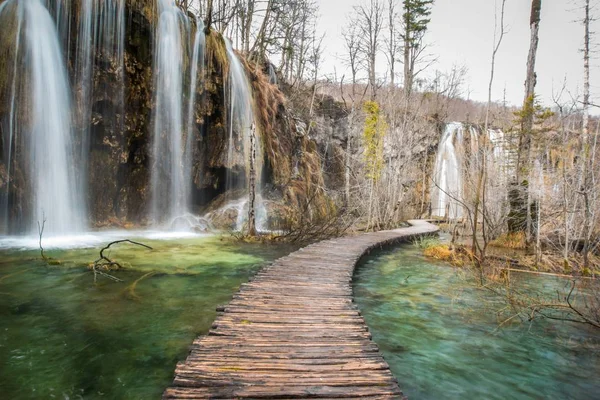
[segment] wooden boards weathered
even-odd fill
[[[354,269],[360,258],[373,249],[436,231],[437,227],[422,221],[411,221],[411,227],[325,241],[307,247],[278,260],[258,273],[251,282],[243,285],[228,305],[222,308],[208,335],[195,340],[187,360],[177,365],[173,385],[164,392],[163,399],[240,398],[266,399],[287,398],[359,398],[363,399],[402,398],[402,392],[373,340],[363,318],[353,302],[352,279]]]

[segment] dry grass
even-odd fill
[[[439,260],[446,261],[451,261],[455,258],[454,251],[447,245],[438,245],[434,246],[428,247],[423,252],[425,256]]]
[[[519,250],[522,250],[526,248],[526,238],[524,232],[517,232],[515,233],[509,233],[503,234],[496,239],[490,242],[490,246]]]

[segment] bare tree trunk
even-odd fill
[[[500,32],[498,40],[496,41],[498,33],[498,18],[495,14],[494,41],[491,62],[491,67],[490,78],[488,88],[488,101],[486,107],[486,112],[484,130],[484,141],[483,152],[480,165],[476,190],[474,206],[472,245],[472,252],[475,253],[477,246],[477,235],[479,215],[479,210],[481,199],[481,193],[487,180],[485,176],[487,172],[487,153],[489,141],[487,139],[489,127],[490,110],[492,101],[492,93],[495,71],[495,66],[496,56],[505,35],[504,24],[505,6],[506,0],[502,0],[500,19]]]
[[[530,24],[531,30],[530,46],[527,64],[527,71],[525,85],[525,96],[523,106],[523,113],[516,174],[516,184],[519,190],[520,198],[525,199],[526,225],[526,238],[527,248],[531,248],[532,232],[531,199],[529,185],[523,181],[528,178],[530,168],[531,156],[531,140],[534,122],[535,114],[534,106],[535,102],[535,88],[537,81],[535,70],[537,51],[539,40],[539,27],[541,16],[541,12],[542,0],[532,0]]]
[[[570,238],[569,217],[570,213],[569,213],[568,190],[568,181],[566,175],[566,167],[563,162],[562,172],[563,174],[563,206],[564,220],[565,238],[565,242],[563,252],[563,263],[566,267],[569,262]]]
[[[205,25],[205,32],[207,35],[210,31],[212,23],[213,13],[213,0],[208,0],[206,12]]]
[[[251,52],[257,51],[257,46],[259,46],[261,58],[264,54],[264,47],[266,36],[266,28],[268,24],[273,6],[273,0],[269,0],[267,4],[266,9],[265,16],[261,25],[261,27],[257,36],[257,39],[253,46],[252,46]],[[248,42],[249,44],[249,39]]]
[[[374,191],[374,181],[375,180],[371,179],[370,191],[369,198],[368,217],[367,227],[367,231],[371,229],[372,219],[372,210]]]
[[[490,111],[492,100],[492,95],[493,85],[495,74],[495,67],[496,57],[503,40],[505,33],[504,19],[505,13],[505,8],[506,0],[502,0],[500,16],[500,32],[498,40],[496,42],[497,28],[495,25],[494,34],[494,44],[491,61],[491,67],[489,84],[488,89],[488,99],[486,107],[485,128],[485,132],[487,133],[489,126]],[[495,24],[497,24],[497,15],[495,18]]]
[[[583,106],[583,134],[584,144],[589,144],[589,120],[590,92],[590,0],[585,0],[585,12],[584,27],[585,31],[584,42],[584,83]]]
[[[531,132],[533,128],[534,120],[534,114],[533,109],[535,93],[535,88],[537,81],[537,77],[535,71],[536,58],[539,41],[539,29],[541,8],[542,0],[532,0],[531,20],[531,33],[530,46],[527,64],[527,71],[525,85],[525,92],[524,107],[525,115],[523,119],[522,133],[523,137],[523,150],[527,155],[531,146]],[[526,160],[522,160],[522,164],[517,172],[524,174],[528,169],[529,157],[526,157]]]
[[[253,123],[250,133],[250,144],[249,177],[249,189],[248,216],[248,236],[256,236],[257,233],[256,228],[256,215],[255,211],[256,189],[256,127]]]
[[[409,30],[409,25],[408,21],[409,17],[407,12],[405,18],[406,31],[404,33],[404,89],[406,93],[406,97],[409,98],[412,91],[413,82],[412,81],[411,62],[410,58],[411,50],[411,33]]]
[[[395,0],[388,0],[388,26],[389,40],[387,49],[388,53],[388,61],[390,69],[390,81],[392,89],[395,85],[395,67],[396,61],[397,43],[396,35],[397,33],[395,28],[396,22],[396,17]]]
[[[347,208],[350,204],[350,173],[351,153],[352,149],[351,146],[351,142],[354,126],[354,104],[350,114],[349,128],[348,126],[346,149],[345,160],[345,204]]]
[[[584,154],[583,163],[583,180],[584,184],[582,190],[584,194],[585,211],[584,224],[584,246],[583,250],[584,268],[589,269],[590,238],[592,233],[592,214],[590,202],[590,192],[592,189],[592,182],[589,175],[590,146],[589,135],[589,112],[590,90],[590,0],[585,0],[585,13],[584,26],[585,30],[584,45],[584,88],[583,111],[583,150]]]
[[[428,160],[427,155],[423,164],[423,168],[422,170],[423,174],[421,199],[420,212],[420,216],[422,216],[425,212],[426,187],[427,185],[427,170]],[[429,217],[431,217],[431,212],[429,212]]]

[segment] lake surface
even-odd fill
[[[540,320],[533,323],[513,323],[498,329],[499,321],[495,313],[503,304],[496,295],[470,284],[462,272],[445,265],[425,259],[414,246],[406,245],[399,249],[378,254],[366,260],[357,272],[354,288],[356,300],[385,358],[398,380],[405,395],[414,400],[433,399],[600,399],[600,335],[583,328],[567,323]],[[525,277],[522,283],[549,293],[563,286],[565,281],[555,278]]]
[[[124,282],[114,282],[99,276],[96,285],[87,265],[97,259],[101,245],[88,249],[48,250],[47,255],[62,261],[60,266],[45,266],[37,250],[17,250],[6,248],[0,251],[0,399],[159,399],[164,389],[171,383],[176,363],[186,358],[189,347],[196,336],[207,332],[216,316],[216,307],[227,303],[240,286],[265,264],[292,251],[290,247],[241,244],[217,237],[180,237],[175,240],[156,240],[147,235],[139,241],[155,248],[150,250],[126,244],[117,245],[107,252],[113,260],[121,262],[127,268],[113,274]],[[14,246],[31,247],[19,239],[0,247]]]

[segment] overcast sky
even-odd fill
[[[463,65],[468,68],[468,85],[472,99],[486,102],[494,28],[494,13],[496,0],[435,0],[427,40],[431,45],[431,52],[440,59],[433,68],[443,71],[450,70],[454,64]],[[545,105],[551,105],[552,92],[559,89],[566,77],[569,91],[574,95],[581,93],[583,65],[581,49],[583,45],[583,24],[574,21],[582,18],[582,12],[572,0],[543,0],[537,68],[538,80],[537,91]],[[523,100],[526,60],[529,47],[529,24],[531,0],[507,0],[505,20],[508,31],[497,57],[497,68],[493,96],[493,100],[501,100],[506,86],[507,99],[510,104],[520,104]],[[324,73],[332,75],[335,68],[339,78],[344,73],[343,56],[343,42],[341,33],[353,6],[369,0],[319,0],[321,13],[320,30],[326,34]],[[592,98],[600,98],[600,71],[598,59],[592,59]],[[382,57],[379,68],[383,77],[386,60]],[[595,22],[591,28],[600,34],[599,23]]]

